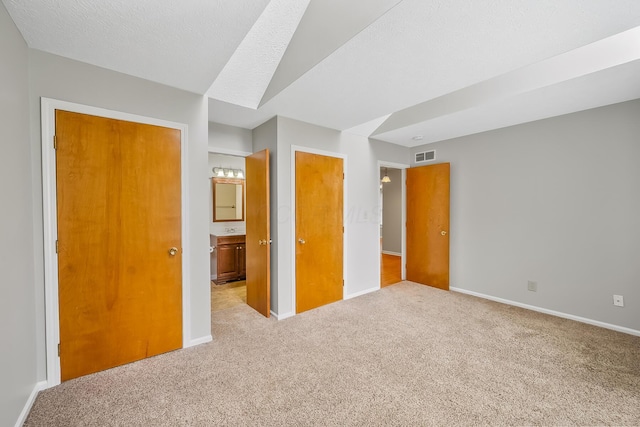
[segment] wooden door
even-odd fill
[[[182,291],[180,131],[172,129],[56,110],[56,153],[58,260],[61,380],[66,380],[145,358],[182,347]]]
[[[434,165],[411,168],[407,169],[407,205],[406,274],[407,280],[447,290],[449,289],[449,233],[450,163],[445,163]]]
[[[296,234],[295,238],[296,256],[296,313],[302,312],[343,299],[343,189],[344,185],[343,160],[344,159],[296,151],[295,164],[295,208]]]
[[[270,249],[271,245],[270,230],[269,165],[269,150],[264,150],[246,157],[246,198],[247,210],[245,251],[246,249],[246,276],[247,304],[266,317],[270,317]]]

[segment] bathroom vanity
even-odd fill
[[[211,257],[211,279],[218,285],[237,280],[242,280],[246,278],[246,256],[245,235],[226,235],[220,236],[214,235],[210,235],[210,244],[213,249]]]

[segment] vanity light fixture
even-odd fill
[[[212,168],[214,177],[227,178],[233,178],[244,179],[244,174],[243,170],[239,169],[230,169],[219,167]]]
[[[385,174],[381,181],[383,183],[390,183],[391,181],[389,176],[388,175],[387,168],[385,168]]]

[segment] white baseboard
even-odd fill
[[[521,303],[480,293],[464,289],[454,287],[450,287],[450,291],[457,292],[470,295],[489,300],[534,311],[584,323],[636,336],[640,336],[640,331],[591,319],[539,307]]]
[[[401,253],[389,251],[382,250],[381,253],[383,254],[395,256],[401,256]]]
[[[270,311],[271,316],[272,316],[277,320],[282,320],[295,316],[295,313],[291,312],[280,315],[274,312],[275,311]]]
[[[192,347],[198,345],[210,342],[212,341],[212,335],[207,335],[209,336],[205,336],[198,338],[190,340],[189,343],[186,348]]]
[[[23,408],[16,422],[15,427],[22,427],[28,416],[37,396],[39,392],[47,387],[47,381],[41,381],[36,383]]]
[[[343,297],[344,300],[355,298],[359,296],[374,292],[380,289],[379,285],[378,287],[374,287],[361,291],[354,293],[348,294]]]

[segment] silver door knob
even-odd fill
[[[301,244],[305,244],[307,242],[303,239],[301,238],[297,241]]]
[[[444,236],[448,233],[447,232],[443,230],[442,232],[441,230],[441,235]]]
[[[176,247],[173,247],[169,249],[169,252],[170,256],[175,256],[177,254],[178,250]]]

